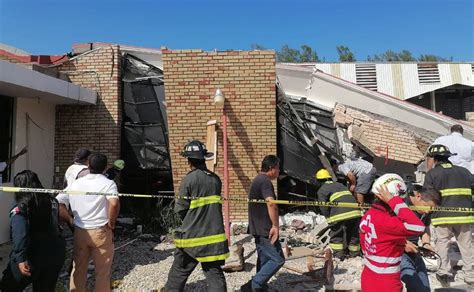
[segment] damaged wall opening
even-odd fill
[[[164,90],[163,72],[158,68],[126,52],[123,56],[122,87],[123,116],[122,123],[122,157],[127,163],[121,182],[123,188],[123,192],[132,193],[157,194],[161,192],[173,192],[173,187],[168,142],[168,137]],[[124,198],[123,211],[133,213],[139,221],[147,221],[159,212],[162,201],[158,199],[150,200],[140,200]],[[160,229],[160,222],[146,222],[148,227]]]

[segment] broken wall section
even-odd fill
[[[181,180],[189,170],[186,159],[179,155],[188,139],[197,139],[206,142],[206,123],[210,120],[218,120],[217,155],[216,173],[223,179],[223,170],[222,131],[220,118],[222,111],[213,104],[213,98],[217,88],[221,88],[226,98],[225,108],[228,118],[228,142],[230,197],[246,198],[252,180],[259,170],[263,156],[277,153],[276,124],[275,53],[271,51],[242,51],[204,52],[200,50],[163,50],[163,60],[169,136],[169,144],[175,190],[179,190]],[[231,218],[234,222],[247,222],[247,204],[230,204]]]
[[[74,155],[78,148],[87,148],[107,155],[109,164],[120,157],[121,133],[121,120],[122,116],[121,109],[121,56],[119,46],[112,45],[107,47],[100,48],[78,56],[57,67],[59,73],[65,74],[72,83],[97,91],[98,96],[96,105],[85,106],[77,105],[61,105],[56,107],[55,152],[55,179],[54,183],[58,188],[62,186],[64,174],[67,168],[72,162]]]
[[[435,133],[403,123],[397,121],[387,117],[383,117],[372,113],[359,110],[338,103],[333,110],[335,126],[347,129],[347,136],[352,142],[374,157],[387,158],[388,152],[388,159],[411,164],[416,164],[423,159],[427,149],[437,136]]]

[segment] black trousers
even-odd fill
[[[57,280],[65,259],[65,242],[62,238],[45,244],[51,244],[47,247],[43,246],[39,246],[33,247],[30,257],[30,261],[31,277],[24,276],[19,272],[18,263],[14,259],[10,259],[9,263],[3,273],[3,277],[0,283],[0,291],[11,292],[21,292],[32,282],[34,292],[54,292],[56,287]]]
[[[187,280],[190,275],[199,263],[198,261],[189,255],[182,249],[176,247],[174,254],[174,261],[169,273],[167,282],[165,286],[165,291],[168,292],[183,291]],[[225,277],[221,267],[226,262],[221,260],[219,261],[201,263],[202,269],[206,278],[208,292],[223,292],[227,291]]]
[[[359,238],[359,226],[360,218],[355,218],[347,220],[340,221],[335,223],[330,226],[330,244],[329,244],[333,251],[335,257],[341,257],[347,255],[347,254],[358,255],[360,251]]]

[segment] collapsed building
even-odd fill
[[[190,139],[201,139],[216,156],[207,166],[223,178],[224,168],[222,117],[227,119],[228,131],[229,197],[245,198],[252,179],[259,172],[261,159],[266,155],[277,153],[282,159],[282,174],[277,185],[280,195],[293,198],[295,194],[305,198],[313,196],[317,187],[313,174],[322,167],[330,168],[331,160],[341,161],[359,151],[374,157],[375,165],[380,172],[397,172],[409,180],[417,180],[414,174],[428,146],[436,137],[447,133],[451,125],[461,123],[465,129],[465,137],[474,139],[474,128],[469,122],[458,120],[470,117],[474,83],[471,63],[427,64],[408,63],[382,64],[337,63],[331,64],[276,64],[274,51],[219,51],[152,49],[102,43],[75,44],[71,53],[58,56],[36,56],[5,46],[1,48],[0,102],[7,104],[1,108],[6,128],[13,129],[0,138],[2,154],[9,155],[27,144],[31,155],[20,158],[5,177],[4,183],[11,183],[12,175],[26,167],[38,172],[46,187],[61,187],[64,172],[71,162],[74,152],[80,147],[102,152],[112,161],[121,157],[127,163],[121,181],[121,191],[131,193],[171,193],[178,188],[180,180],[187,172],[187,163],[180,155],[183,145]],[[245,222],[247,218],[247,204],[230,204],[230,222]],[[223,109],[213,105],[213,95],[218,88],[226,95]],[[37,83],[65,87],[59,93]],[[20,82],[32,73],[31,82]],[[47,121],[39,120],[33,114],[47,117]],[[26,113],[33,121],[23,122]],[[452,104],[456,104],[457,111],[450,111]]]

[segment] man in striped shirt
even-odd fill
[[[371,162],[371,157],[366,157],[362,158],[360,157],[356,159],[350,159],[346,160],[343,164],[339,165],[338,170],[344,174],[347,178],[349,183],[349,189],[354,195],[359,203],[367,202],[366,196],[368,195],[371,186],[375,178],[376,173],[376,169]]]

